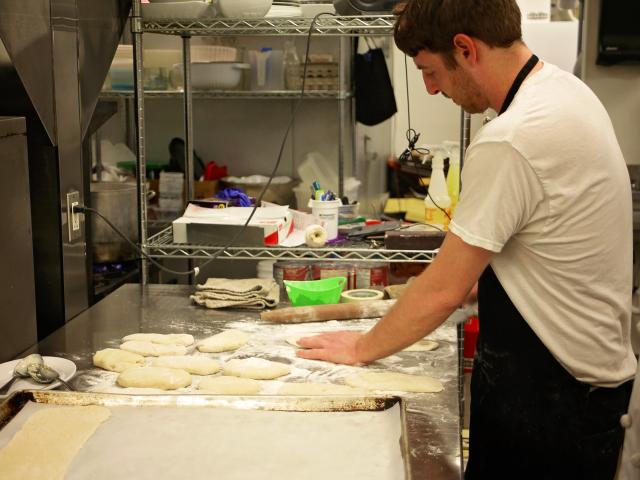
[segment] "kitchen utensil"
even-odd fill
[[[69,380],[76,372],[77,368],[74,362],[61,357],[47,356],[42,356],[43,360],[45,364],[59,372],[63,380]],[[55,388],[60,384],[58,381],[48,384],[41,384],[32,379],[27,372],[27,376],[23,378],[18,378],[10,387],[7,393],[9,395],[22,390],[47,390]],[[4,383],[12,377],[15,366],[21,360],[13,360],[0,364],[0,384]]]
[[[129,238],[134,242],[138,242],[138,233],[136,212],[137,208],[137,192],[136,185],[131,183],[107,182],[99,182],[90,184],[91,207],[99,212],[107,218]],[[103,221],[95,215],[90,214],[91,230],[91,240],[94,261],[99,263],[136,259],[136,251]]]
[[[344,277],[334,277],[320,280],[299,281],[291,280],[284,280],[283,282],[291,303],[295,306],[308,306],[313,305],[336,304],[340,301],[340,295],[346,284],[347,279]]]
[[[142,17],[147,18],[167,19],[168,18],[211,18],[216,16],[216,11],[215,6],[209,3],[201,1],[175,1],[158,3],[158,0],[154,0],[154,3],[142,4],[141,9]]]
[[[366,12],[387,12],[392,10],[395,5],[400,1],[398,0],[334,0],[333,4],[337,13],[341,15],[355,15],[362,14]]]
[[[231,89],[240,85],[242,78],[242,72],[250,68],[249,64],[234,62],[211,62],[207,63],[191,63],[191,84],[194,89],[204,90],[219,89]],[[183,68],[181,64],[176,64],[172,69],[170,76],[171,85],[175,88],[180,88],[183,84]]]
[[[31,378],[37,382],[43,384],[50,384],[56,381],[61,382],[68,390],[72,391],[74,390],[66,381],[61,379],[59,372],[52,368],[44,364],[39,364],[35,363],[30,365],[26,368]]]
[[[29,376],[28,367],[33,364],[44,364],[42,357],[38,354],[32,354],[18,361],[15,366],[13,372],[11,379],[4,384],[0,389],[0,395],[6,394],[9,389],[16,379],[20,378],[24,378]]]
[[[298,307],[293,307],[261,312],[261,320],[274,323],[304,323],[320,321],[361,319],[366,318],[376,318],[384,316],[394,304],[396,300],[382,300],[372,302],[328,305],[321,305]]]
[[[222,15],[222,16],[230,18],[262,18],[269,11],[272,5],[272,0],[218,0],[218,7]]]

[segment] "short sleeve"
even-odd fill
[[[503,142],[484,142],[469,147],[461,175],[462,188],[459,202],[449,228],[451,232],[462,239],[465,243],[495,252],[500,252],[509,239],[520,231],[527,223],[544,197],[544,190],[537,175],[523,156],[510,144]]]

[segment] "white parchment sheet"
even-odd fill
[[[307,480],[397,480],[405,477],[401,446],[402,418],[399,404],[383,411],[331,412],[292,412],[238,409],[204,406],[166,407],[148,406],[142,407],[112,406],[110,419],[102,424],[77,455],[67,471],[66,480],[134,479],[139,480],[179,479],[258,480],[302,479]],[[56,408],[56,406],[28,404],[0,433],[0,448],[4,446],[32,413],[41,408]],[[64,431],[59,439],[64,442]]]

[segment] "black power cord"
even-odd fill
[[[300,95],[297,100],[281,144],[277,159],[267,182],[261,191],[250,214],[245,222],[242,226],[227,244],[216,250],[207,261],[200,266],[186,271],[178,271],[167,268],[144,252],[110,221],[97,210],[84,206],[73,206],[72,212],[84,213],[88,212],[98,216],[129,244],[133,246],[140,254],[143,257],[160,269],[170,274],[184,276],[193,275],[198,276],[200,270],[217,258],[227,249],[234,245],[238,239],[244,232],[254,216],[264,196],[279,168],[288,137],[303,99],[305,91],[306,77],[309,61],[309,55],[312,33],[317,20],[320,16],[338,16],[329,12],[321,12],[314,16],[311,22],[307,36],[307,42],[305,54]]]
[[[406,135],[408,146],[399,156],[399,162],[409,163],[413,162],[414,155],[430,155],[430,150],[429,149],[416,146],[420,136],[411,126],[410,105],[409,95],[408,76],[407,55],[404,56],[406,94],[407,102],[407,107],[408,127]],[[428,186],[421,181],[420,182],[425,188],[426,195],[437,208],[443,212],[451,222],[451,217],[447,210],[438,205],[430,194]]]

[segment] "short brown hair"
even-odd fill
[[[515,0],[408,0],[397,6],[394,12],[397,16],[394,31],[395,42],[398,48],[413,58],[424,48],[431,52],[444,54],[445,62],[452,67],[456,65],[453,55],[453,39],[455,35],[462,33],[478,39],[492,47],[506,48],[522,39],[521,24],[521,12]]]

